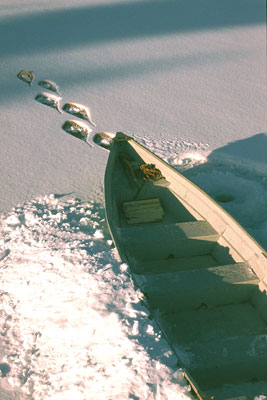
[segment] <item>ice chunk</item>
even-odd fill
[[[20,225],[20,221],[17,215],[13,214],[11,215],[6,219],[6,223],[9,225],[15,226]]]
[[[132,329],[131,334],[135,336],[139,334],[139,322],[136,320],[135,319]]]
[[[100,230],[96,230],[94,234],[94,237],[97,239],[103,239],[104,237],[103,232]]]
[[[89,218],[83,217],[80,219],[80,226],[85,227],[86,227],[91,224],[89,223],[91,222]]]
[[[120,265],[120,269],[122,273],[123,272],[127,271],[128,267],[129,266],[125,263],[123,263]]]
[[[146,331],[148,334],[153,335],[154,335],[155,331],[154,333],[154,329],[152,325],[148,325]]]

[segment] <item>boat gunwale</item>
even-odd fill
[[[243,233],[251,240],[256,247],[260,249],[261,253],[263,253],[266,257],[267,259],[267,250],[264,249],[246,230],[233,216],[218,203],[208,194],[196,184],[186,177],[184,175],[158,156],[149,150],[141,144],[131,137],[128,141],[130,144],[131,140],[134,144],[142,148],[145,152],[149,153],[159,160],[159,162],[163,163],[166,167],[170,169],[181,178],[190,186],[191,185],[195,189],[200,192],[206,198],[214,204],[212,205],[216,207],[219,209],[220,213],[225,214],[242,232]],[[187,200],[183,198],[181,199],[190,205],[187,201]]]

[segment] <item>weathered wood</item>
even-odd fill
[[[136,201],[124,202],[123,205],[124,210],[128,224],[137,224],[151,222],[161,221],[164,215],[163,209],[159,199],[155,198],[156,199],[151,199]]]

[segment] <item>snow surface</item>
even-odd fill
[[[2,307],[0,328],[2,337],[0,342],[1,362],[12,369],[5,379],[14,388],[22,388],[20,397],[1,397],[1,399],[17,398],[22,399],[123,399],[171,399],[188,398],[184,393],[190,389],[177,365],[176,360],[155,324],[149,317],[147,310],[142,302],[142,294],[134,287],[128,272],[128,266],[119,262],[105,223],[103,206],[93,202],[83,203],[71,198],[66,200],[50,196],[35,199],[16,208],[1,218],[1,237],[2,257],[0,273],[2,283],[0,294]]]
[[[88,106],[97,125],[95,131],[122,131],[134,137],[202,187],[213,197],[233,199],[223,205],[267,250],[267,141],[265,77],[265,2],[261,0],[200,0],[64,0],[45,2],[41,0],[0,0],[1,113],[0,158],[1,181],[0,202],[0,260],[1,288],[0,393],[1,400],[14,399],[52,400],[175,399],[188,398],[187,385],[167,344],[148,315],[140,294],[133,286],[125,265],[117,260],[104,220],[103,179],[108,152],[96,146],[92,149],[60,128],[68,116],[37,102],[34,97],[40,92],[39,80],[50,80],[57,83],[64,102],[76,102]],[[34,71],[35,79],[31,88],[15,76],[22,69]]]

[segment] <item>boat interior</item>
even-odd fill
[[[135,281],[142,290],[155,318],[173,349],[179,362],[200,392],[207,393],[202,398],[220,400],[239,398],[251,400],[256,396],[267,393],[267,312],[266,275],[256,272],[250,262],[254,256],[242,256],[240,247],[246,247],[243,242],[233,235],[234,246],[222,236],[226,229],[219,229],[200,213],[198,209],[187,204],[179,190],[179,185],[173,185],[168,174],[168,166],[163,173],[164,177],[153,183],[140,174],[140,165],[147,162],[127,140],[115,144],[109,170],[111,215],[107,217],[112,225],[113,236],[122,258],[129,263]]]

